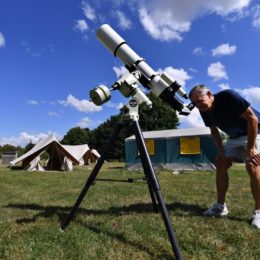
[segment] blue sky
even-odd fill
[[[37,0],[1,0],[0,5],[0,88],[1,92],[0,115],[1,120],[0,133],[0,145],[9,144],[25,146],[29,141],[36,142],[50,133],[55,133],[59,139],[72,127],[79,126],[93,129],[112,115],[118,114],[120,106],[128,101],[119,93],[113,92],[111,101],[98,108],[89,102],[89,90],[100,84],[111,85],[124,70],[122,62],[116,58],[97,40],[95,32],[102,24],[107,23],[116,30],[141,57],[156,71],[166,71],[183,85],[187,92],[196,84],[201,83],[208,85],[214,93],[227,88],[234,89],[248,99],[255,108],[260,110],[260,81],[259,77],[260,59],[260,2],[253,0],[210,0],[206,1],[196,0],[127,0],[80,1],[74,0]],[[194,127],[203,125],[197,110],[195,108],[189,117],[180,117],[181,127]]]

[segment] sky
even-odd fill
[[[260,110],[260,1],[252,0],[181,0],[73,0],[0,0],[0,89],[1,93],[0,112],[0,145],[8,144],[24,146],[30,142],[35,143],[52,132],[61,140],[68,130],[78,126],[93,129],[113,115],[118,114],[120,108],[129,101],[117,91],[113,91],[111,100],[98,107],[89,101],[89,91],[100,84],[110,86],[123,74],[127,72],[122,62],[111,54],[96,38],[96,31],[103,24],[107,23],[126,40],[129,46],[155,70],[161,73],[165,71],[181,84],[187,93],[195,84],[206,84],[215,93],[224,89],[233,89],[247,99],[255,109]],[[199,114],[195,108],[188,117],[179,116],[181,128],[204,126]]]

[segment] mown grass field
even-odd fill
[[[146,182],[141,179],[132,183],[127,182],[127,178],[136,178],[142,176],[142,172],[129,172],[125,170],[123,163],[106,163],[99,174],[95,184],[90,189],[80,207],[75,218],[63,233],[59,230],[61,221],[65,219],[84,185],[86,180],[90,173],[90,167],[76,168],[72,173],[54,172],[27,172],[19,170],[12,170],[0,165],[0,259],[174,259],[164,224],[160,214],[154,214]],[[183,259],[260,259],[260,231],[252,228],[250,219],[253,208],[253,203],[249,186],[249,179],[242,166],[233,166],[230,172],[230,187],[227,199],[227,204],[231,214],[225,218],[203,218],[202,213],[215,199],[214,172],[186,172],[175,176],[169,171],[159,171],[158,176],[162,191],[179,243]]]

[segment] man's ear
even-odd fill
[[[208,97],[212,97],[213,95],[211,91],[209,89],[207,92]]]
[[[214,100],[214,96],[212,92],[209,90],[207,92],[207,97],[208,95],[209,99],[213,101]]]

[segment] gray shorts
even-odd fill
[[[246,136],[242,136],[237,138],[231,139],[228,140],[224,147],[225,155],[227,157],[233,157],[240,160],[244,162],[246,161],[247,153],[247,141],[248,137]],[[256,140],[256,148],[259,153],[260,153],[260,134],[258,134]]]

